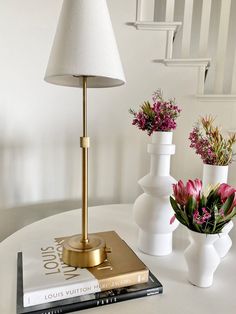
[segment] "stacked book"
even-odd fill
[[[107,246],[112,248],[112,252],[104,263],[95,267],[89,268],[82,268],[71,267],[63,263],[61,258],[62,252],[62,245],[65,238],[58,238],[52,239],[51,243],[47,243],[39,247],[32,247],[18,253],[17,262],[17,314],[56,314],[67,313],[80,310],[114,303],[126,300],[162,293],[163,289],[161,284],[124,241],[113,231],[96,233],[105,239]]]

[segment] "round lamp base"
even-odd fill
[[[106,244],[104,240],[100,237],[95,235],[89,235],[87,242],[82,242],[82,235],[76,235],[64,241],[63,246],[62,259],[64,263],[71,266],[83,268],[86,267],[93,267],[98,265],[102,263],[106,260],[107,256],[106,251]]]

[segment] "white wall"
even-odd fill
[[[80,198],[81,179],[79,138],[81,134],[81,90],[47,84],[43,79],[62,1],[54,0],[0,0],[0,178],[0,208],[14,206],[27,203],[63,199]],[[201,160],[189,149],[188,134],[194,122],[200,115],[214,113],[217,117],[217,121],[228,128],[236,128],[236,103],[199,103],[193,96],[196,90],[197,69],[165,68],[162,64],[152,63],[153,59],[164,58],[165,34],[161,32],[152,32],[139,31],[125,23],[135,21],[136,0],[107,0],[127,80],[125,87],[89,91],[89,129],[92,145],[90,152],[90,198],[93,202],[108,203],[132,202],[141,191],[136,181],[148,171],[149,157],[146,152],[146,145],[149,140],[148,136],[133,127],[128,112],[129,107],[136,108],[145,100],[149,98],[154,90],[161,87],[167,97],[175,96],[183,110],[174,138],[178,150],[172,160],[172,175],[179,179],[201,176]],[[230,183],[236,184],[235,163],[230,169]]]

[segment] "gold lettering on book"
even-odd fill
[[[43,267],[45,271],[45,275],[55,275],[61,273],[64,275],[64,280],[69,280],[77,277],[81,275],[78,272],[78,268],[69,266],[63,263],[62,258],[62,245],[63,241],[60,239],[55,239],[55,241],[56,247],[52,246],[44,247],[41,248],[41,255],[42,259]]]

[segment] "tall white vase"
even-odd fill
[[[184,253],[188,268],[188,280],[194,285],[201,287],[210,287],[213,282],[213,277],[214,273],[218,266],[220,262],[220,258],[215,248],[214,244],[218,238],[218,234],[205,234],[192,231],[188,230],[189,232],[190,244],[187,248]]]
[[[138,244],[139,249],[145,253],[152,255],[161,256],[170,254],[172,251],[172,232],[176,229],[179,224],[177,220],[172,224],[170,224],[170,220],[174,213],[169,202],[169,198],[172,193],[172,184],[176,183],[176,180],[170,176],[170,161],[171,157],[175,152],[175,145],[172,145],[172,132],[157,132],[152,135],[152,140],[151,144],[148,144],[148,152],[151,156],[150,172],[138,182],[143,189],[144,193],[137,198],[134,204],[133,213],[134,211],[134,219],[139,227]]]
[[[225,183],[227,183],[228,173],[228,166],[221,166],[204,164],[203,167],[203,191],[207,190],[210,186],[214,186],[218,184]],[[232,241],[229,235],[230,230],[233,228],[233,223],[232,221],[226,225],[223,229],[219,236],[218,240],[215,243],[215,247],[220,257],[222,257],[226,256],[232,245]]]
[[[228,166],[219,166],[215,165],[203,164],[203,180],[202,178],[203,186],[203,190],[207,189],[210,186],[214,186],[219,183],[227,183],[228,175]]]

